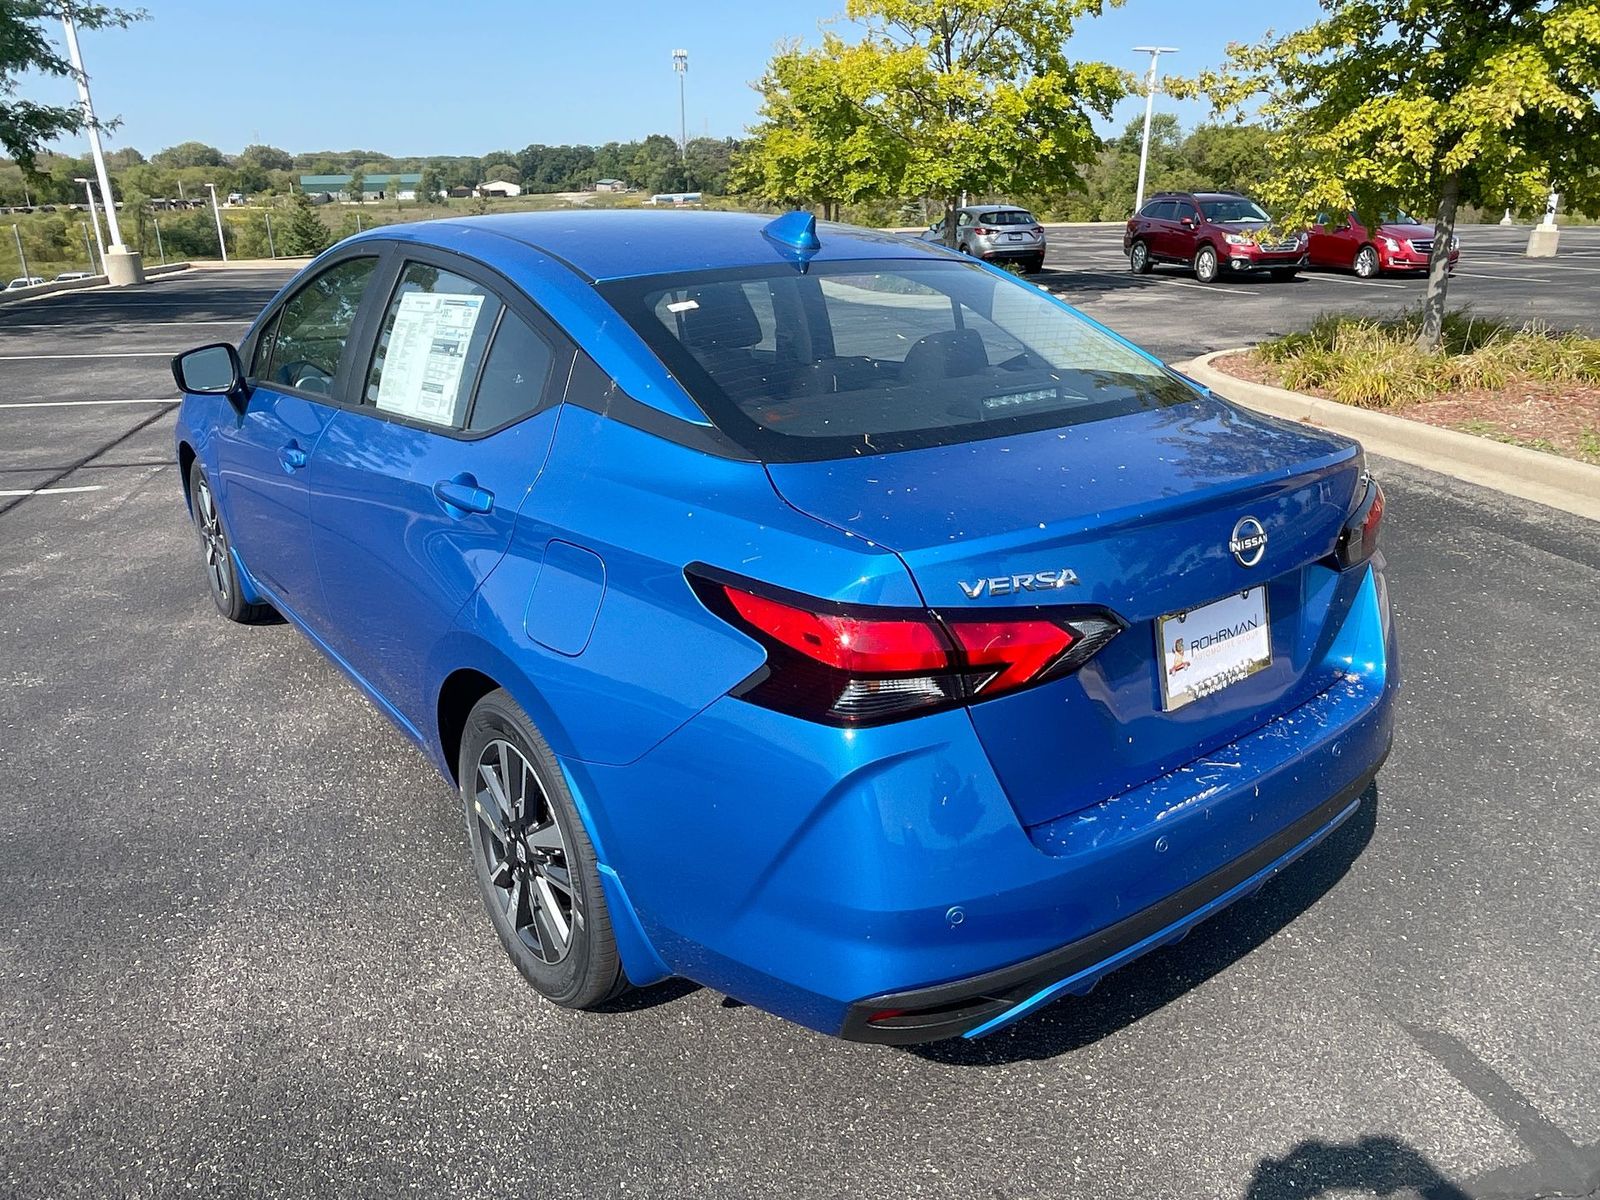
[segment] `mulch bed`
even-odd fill
[[[1428,401],[1386,409],[1388,413],[1435,426],[1460,430],[1600,465],[1600,387],[1529,380],[1510,384],[1501,390],[1475,390],[1447,393]],[[1213,367],[1248,381],[1282,387],[1281,377],[1273,364],[1263,363],[1249,353],[1212,360]],[[1312,388],[1309,393],[1327,398],[1326,393]]]

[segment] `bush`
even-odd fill
[[[1460,310],[1446,314],[1440,350],[1423,352],[1414,345],[1421,322],[1420,312],[1383,320],[1324,313],[1306,330],[1264,343],[1256,350],[1261,360],[1277,366],[1284,386],[1298,390],[1315,390],[1355,407],[1384,408],[1419,402],[1447,392],[1479,389],[1496,391],[1519,379],[1553,382],[1600,383],[1600,340],[1572,332],[1558,332],[1538,324],[1515,326]]]

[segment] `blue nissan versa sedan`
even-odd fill
[[[986,1034],[1183,934],[1290,863],[1350,815],[1388,752],[1399,675],[1377,535],[1385,503],[1357,445],[1322,431],[1254,416],[1212,395],[1036,287],[935,245],[787,214],[528,213],[387,227],[344,241],[308,266],[267,308],[240,345],[203,346],[173,362],[184,395],[175,444],[214,602],[238,622],[275,610],[297,626],[459,785],[476,877],[499,940],[533,987],[558,1005],[592,1007],[633,986],[682,975],[820,1031],[884,1044]]]

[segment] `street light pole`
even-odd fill
[[[19,225],[13,224],[13,230],[21,267],[21,276],[25,279],[30,278],[25,253],[20,235],[20,230]]]
[[[1143,206],[1153,111],[1153,101],[1157,84],[1157,64],[1161,54],[1178,52],[1177,48],[1148,46],[1133,47],[1134,52],[1151,54],[1150,63],[1146,81],[1146,107],[1137,188],[1134,211],[1138,211]]]
[[[78,42],[71,0],[60,6],[69,60],[79,96],[102,199],[105,203],[108,230],[110,234],[112,261],[103,261],[110,284],[127,285],[144,282],[139,253],[130,250],[123,244],[117,217],[114,197],[106,164]],[[96,236],[99,237],[99,226],[96,220]]]
[[[158,246],[158,254],[162,265],[166,264],[164,249],[158,218],[152,215],[152,223],[155,233]]]
[[[686,164],[686,146],[687,140],[686,125],[685,83],[688,64],[688,52],[684,49],[675,49],[672,53],[673,68],[679,79],[680,91],[680,161]]]
[[[215,185],[207,182],[204,186],[209,190],[219,239],[219,245],[222,261],[227,263],[228,259],[226,247],[222,220],[216,194]]]
[[[92,180],[85,178],[75,178],[74,181],[85,186],[87,196],[91,222],[94,228],[95,241],[99,254],[101,269],[105,270],[106,250],[101,234],[95,200]],[[90,266],[93,270],[94,264],[91,256]]]

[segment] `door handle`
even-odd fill
[[[307,462],[307,453],[296,444],[292,442],[280,448],[278,456],[281,464],[286,472],[292,472],[304,467]]]
[[[435,483],[432,490],[436,499],[448,509],[480,514],[487,514],[493,510],[494,494],[465,479],[444,479]]]

